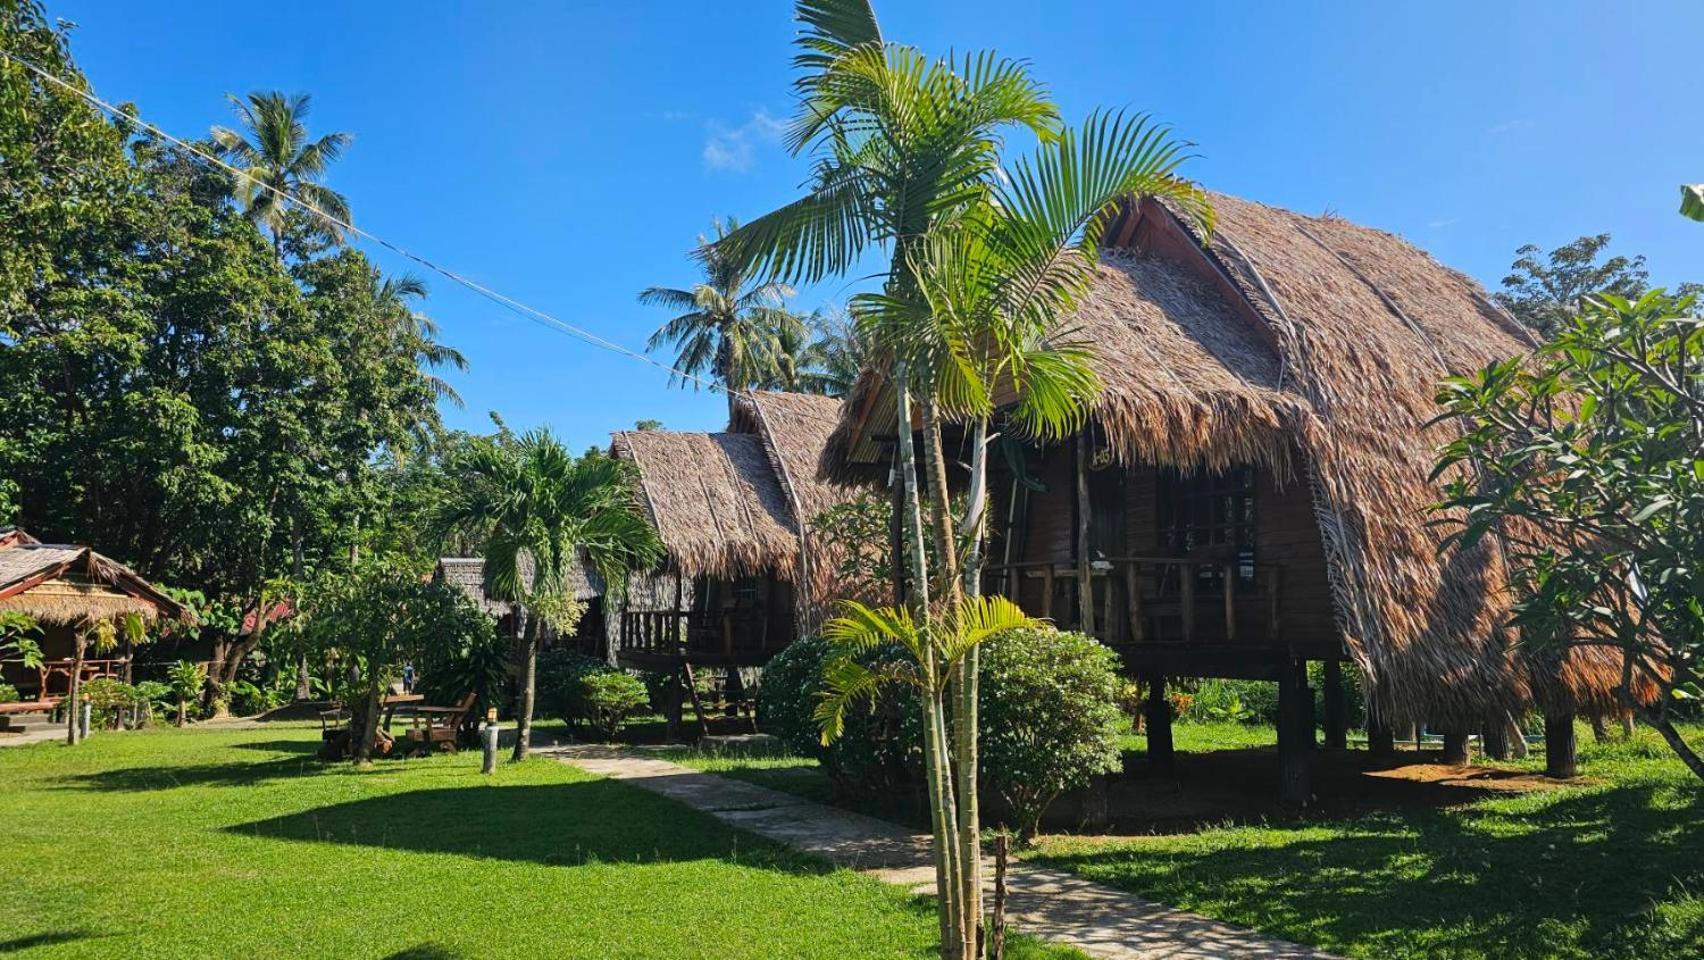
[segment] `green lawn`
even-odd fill
[[[381,762],[365,773],[312,760],[318,730],[280,729],[101,734],[77,749],[57,744],[0,749],[0,862],[7,865],[4,897],[0,895],[0,954],[9,957],[262,958],[659,957],[769,958],[926,957],[935,955],[935,926],[926,906],[895,889],[844,871],[835,872],[661,798],[540,758],[481,777],[476,754]],[[1026,944],[1018,956],[1077,956]]]
[[[1582,727],[1581,768],[1593,784],[1451,807],[1379,813],[1346,820],[1224,827],[1196,832],[1110,840],[1049,837],[1030,858],[1171,904],[1356,957],[1396,960],[1400,958],[1605,958],[1698,960],[1704,953],[1704,790],[1649,729],[1630,743],[1593,744]],[[1524,765],[1541,769],[1541,756]]]
[[[1621,958],[1645,960],[1700,960],[1704,953],[1704,790],[1654,733],[1642,728],[1634,742],[1595,744],[1583,724],[1580,730],[1583,784],[1541,793],[1485,800],[1442,809],[1414,807],[1340,819],[1312,817],[1120,838],[1048,837],[1026,856],[1147,897],[1355,957],[1400,960],[1404,958]],[[745,759],[674,752],[677,761],[825,802],[836,802],[828,780],[811,760],[781,757]],[[1275,742],[1272,729],[1231,723],[1185,723],[1174,727],[1175,746],[1184,754],[1267,746]],[[1145,737],[1131,734],[1123,744],[1129,758],[1145,754]],[[1505,767],[1542,770],[1542,752],[1526,762]],[[1704,737],[1704,729],[1693,727],[1688,737]]]

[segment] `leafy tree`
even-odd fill
[[[39,642],[32,634],[40,634],[39,623],[30,615],[14,610],[0,610],[0,661],[9,656],[16,656],[21,666],[31,670],[40,670],[45,662]]]
[[[278,91],[256,91],[243,98],[227,94],[242,130],[215,126],[210,135],[224,158],[247,174],[248,179],[237,178],[236,196],[250,218],[268,228],[274,239],[275,248],[282,257],[289,202],[284,196],[298,197],[320,212],[345,223],[353,222],[347,199],[320,182],[328,165],[336,161],[353,139],[352,133],[334,132],[311,141],[305,125],[311,102],[309,94],[286,95]],[[335,240],[341,240],[343,227],[308,210],[316,228]]]
[[[785,303],[794,291],[784,284],[773,282],[752,283],[749,269],[730,257],[719,242],[738,227],[736,220],[713,222],[713,237],[701,236],[692,256],[704,272],[704,280],[690,289],[651,287],[639,293],[640,304],[682,311],[651,335],[646,347],[653,352],[672,345],[678,349],[670,382],[684,386],[689,380],[680,374],[708,375],[728,389],[736,391],[773,384],[780,375],[780,339],[802,337],[802,325],[798,317],[786,310]]]
[[[640,419],[635,422],[634,429],[641,432],[654,431],[658,431],[663,429],[663,421],[655,419]]]
[[[355,678],[349,755],[358,766],[370,762],[378,736],[379,702],[386,684],[396,677],[405,663],[418,660],[439,645],[461,645],[491,631],[490,620],[455,587],[425,580],[417,568],[383,557],[364,560],[352,572],[322,575],[305,595],[302,617],[318,648],[354,670]]]
[[[515,439],[504,437],[471,446],[452,468],[459,483],[437,516],[441,528],[478,531],[484,542],[483,554],[492,596],[511,604],[524,658],[516,709],[517,725],[516,761],[526,758],[535,703],[541,616],[559,631],[571,631],[580,612],[566,592],[569,569],[583,559],[598,571],[610,589],[618,591],[630,572],[651,568],[661,557],[661,546],[637,502],[631,464],[605,456],[575,458],[547,430],[538,430]]]
[[[875,359],[872,347],[848,310],[825,308],[813,312],[806,322],[813,336],[796,366],[800,369],[798,390],[833,396],[844,396],[850,393],[859,376]]]
[[[1436,472],[1450,476],[1441,521],[1454,526],[1445,546],[1470,545],[1490,535],[1506,546],[1512,582],[1519,593],[1514,619],[1523,643],[1539,648],[1606,647],[1622,654],[1625,664],[1620,692],[1628,708],[1639,710],[1694,772],[1704,779],[1704,762],[1675,729],[1669,712],[1677,700],[1703,697],[1698,670],[1704,651],[1704,384],[1704,320],[1695,315],[1692,301],[1653,291],[1634,301],[1608,293],[1594,296],[1534,355],[1492,364],[1474,376],[1447,380],[1438,398],[1446,417],[1465,428],[1441,453]],[[1662,692],[1653,705],[1638,704],[1634,692],[1639,684],[1655,684]]]
[[[134,612],[118,616],[88,620],[76,626],[73,633],[73,661],[70,671],[69,691],[65,701],[67,720],[67,743],[76,746],[82,739],[80,716],[83,693],[82,673],[86,656],[91,650],[99,657],[114,651],[121,642],[136,644],[145,643],[149,638],[142,617]]]
[[[407,454],[436,442],[438,400],[454,400],[436,372],[459,364],[416,309],[421,287],[407,278],[385,279],[357,250],[326,251],[311,217],[234,193],[230,176],[135,134],[127,122],[108,122],[77,98],[10,62],[0,64],[0,423],[0,510],[55,539],[96,544],[156,581],[193,584],[209,597],[238,609],[253,609],[270,584],[349,564],[365,541],[426,551],[431,545],[388,522],[407,515],[399,498],[420,493],[419,472],[392,480]],[[62,76],[77,77],[62,31],[48,27],[39,5],[25,2],[0,10],[0,44]],[[257,124],[248,145],[258,157],[292,137],[298,141],[290,162],[277,165],[286,187],[303,192],[346,139],[322,138],[321,149],[251,100],[245,108]],[[226,656],[214,669],[217,683],[228,683],[246,651],[232,633],[214,632]]]
[[[1635,299],[1645,292],[1649,276],[1643,255],[1603,257],[1611,239],[1608,233],[1584,236],[1544,254],[1535,244],[1520,246],[1509,274],[1502,279],[1502,290],[1493,296],[1521,322],[1545,338],[1562,328],[1581,308],[1584,298],[1593,293],[1604,292]]]

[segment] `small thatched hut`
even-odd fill
[[[559,636],[546,627],[542,644],[547,648],[567,643],[588,656],[605,656],[603,604],[604,585],[602,577],[581,558],[566,572],[568,596],[585,604],[585,609],[572,636]],[[514,636],[513,605],[494,598],[482,557],[442,557],[435,564],[433,580],[456,588],[484,612],[497,620],[500,635]],[[530,584],[533,577],[531,559],[523,555],[519,566],[523,582]]]
[[[1313,708],[1304,662],[1325,662],[1328,742],[1342,743],[1343,706],[1336,682],[1342,661],[1359,667],[1379,742],[1394,725],[1422,722],[1444,731],[1453,750],[1464,750],[1468,731],[1505,727],[1508,714],[1537,706],[1553,716],[1611,709],[1620,666],[1610,657],[1576,653],[1563,662],[1524,655],[1506,626],[1511,598],[1497,545],[1443,555],[1430,507],[1442,492],[1427,476],[1449,426],[1429,428],[1438,381],[1532,349],[1532,338],[1468,279],[1395,236],[1332,217],[1310,217],[1226,196],[1214,197],[1218,225],[1210,239],[1198,235],[1167,207],[1151,200],[1126,204],[1107,230],[1106,252],[1092,293],[1060,337],[1090,344],[1106,390],[1086,430],[1069,443],[1045,448],[1018,444],[993,460],[994,529],[988,583],[1034,612],[1095,634],[1119,650],[1129,671],[1151,682],[1152,751],[1162,762],[1169,757],[1169,715],[1162,691],[1167,677],[1254,677],[1280,680],[1286,794],[1306,799],[1305,746],[1313,740]],[[850,399],[825,463],[843,478],[874,475],[898,432],[878,379],[868,374]]]
[[[40,643],[45,663],[41,671],[27,670],[17,663],[0,664],[0,677],[37,701],[55,701],[68,686],[74,661],[76,633],[92,623],[134,614],[150,622],[160,618],[188,620],[191,612],[126,567],[84,546],[41,543],[20,529],[0,529],[0,610],[15,610],[31,616],[41,627]],[[129,666],[128,650],[122,657],[83,662],[86,675],[118,675]]]
[[[760,665],[816,619],[821,600],[834,596],[835,562],[811,537],[811,519],[856,493],[819,479],[819,467],[827,441],[839,423],[839,399],[777,392],[750,392],[731,399],[729,430],[721,433],[625,432],[614,435],[612,454],[636,464],[642,502],[667,551],[664,571],[631,588],[616,640],[620,661],[635,666],[658,668],[682,654],[692,663],[728,667]]]

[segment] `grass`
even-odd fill
[[[106,733],[75,749],[56,744],[0,749],[0,861],[8,865],[5,897],[0,897],[0,955],[34,958],[348,957],[429,960],[481,957],[921,958],[935,956],[935,926],[928,905],[895,888],[825,866],[656,796],[540,758],[481,777],[476,754],[377,763],[369,772],[314,762],[317,728]],[[1081,956],[1025,942],[1014,955],[1030,960]]]
[[[1592,784],[1450,807],[1375,813],[1346,820],[1231,826],[1188,833],[1117,839],[1049,837],[1028,858],[1161,901],[1354,957],[1399,960],[1403,958],[1607,958],[1693,960],[1704,954],[1704,790],[1648,729],[1631,742],[1595,744],[1583,733],[1581,763]],[[1542,767],[1542,758],[1510,766]]]
[[[1632,742],[1594,743],[1583,725],[1579,733],[1583,782],[1563,789],[1490,799],[1440,809],[1414,806],[1338,819],[1308,817],[1132,837],[1047,836],[1026,858],[1176,906],[1347,955],[1381,960],[1543,958],[1694,960],[1704,956],[1704,791],[1653,732],[1642,728]],[[716,756],[682,750],[671,754],[676,761],[823,802],[842,803],[814,761],[800,758]],[[1174,726],[1175,747],[1186,754],[1267,746],[1276,741],[1271,728],[1230,723],[1185,723]],[[1132,734],[1122,743],[1128,760],[1143,757],[1146,738]],[[1504,767],[1542,771],[1542,750],[1529,760]],[[870,813],[868,801],[847,804]]]

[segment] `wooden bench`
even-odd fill
[[[460,728],[475,705],[478,696],[470,693],[456,706],[415,706],[408,710],[412,725],[405,735],[410,744],[410,752],[426,753],[436,749],[446,749],[452,753],[459,749],[458,740]]]

